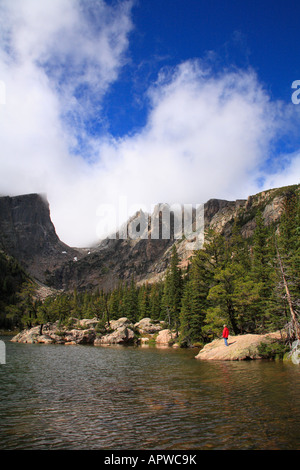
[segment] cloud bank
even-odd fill
[[[103,121],[102,101],[113,83],[119,79],[120,72],[130,58],[130,34],[134,27],[132,20],[132,2],[117,3],[113,8],[102,1],[55,0],[40,2],[33,0],[12,0],[8,2],[0,1],[0,79],[5,85],[5,104],[0,105],[0,192],[3,196],[36,192],[46,193],[50,204],[51,215],[59,237],[71,246],[88,246],[101,236],[106,224],[100,219],[101,208],[109,204],[118,212],[120,224],[133,211],[141,207],[150,210],[152,205],[159,202],[176,203],[201,203],[212,197],[228,199],[242,198],[266,188],[298,183],[300,172],[300,151],[269,160],[280,134],[292,131],[299,114],[296,106],[272,101],[252,70],[226,70],[215,72],[200,60],[186,61],[173,68],[162,69],[155,83],[149,84],[147,98],[149,104],[147,124],[135,134],[116,139],[107,132],[91,132],[88,124]]]

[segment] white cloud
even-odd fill
[[[0,56],[2,65],[8,68],[7,84],[13,80],[12,71],[21,80],[25,69],[25,77],[29,75],[34,80],[47,80],[48,94],[53,94],[59,103],[59,112],[64,118],[64,125],[68,122],[79,132],[85,118],[100,110],[101,100],[110,85],[117,79],[119,71],[126,59],[125,53],[128,47],[128,35],[132,28],[130,13],[132,1],[125,1],[115,8],[106,4],[103,0],[86,2],[81,0],[48,0],[40,3],[35,0],[12,0],[8,2],[0,0],[1,21],[0,40],[2,46]],[[23,87],[23,96],[28,93],[25,80]]]
[[[12,0],[6,3],[0,0],[1,18],[0,79],[6,84],[6,105],[0,105],[0,150],[1,194],[20,194],[30,192],[47,192],[53,222],[61,239],[72,246],[84,246],[95,240],[101,221],[97,215],[97,210],[101,204],[112,204],[116,207],[126,199],[128,208],[133,205],[144,205],[150,209],[152,204],[163,202],[201,203],[212,197],[232,199],[246,197],[260,189],[256,181],[258,177],[264,178],[264,190],[269,186],[296,183],[299,175],[299,153],[291,155],[282,168],[270,176],[268,170],[262,170],[272,142],[283,122],[289,122],[295,108],[272,102],[252,71],[223,72],[215,75],[198,61],[187,61],[172,69],[161,71],[156,84],[149,87],[150,107],[146,126],[136,134],[115,140],[111,135],[89,138],[89,159],[73,155],[69,149],[76,145],[77,135],[82,133],[81,120],[94,111],[93,98],[97,101],[97,118],[101,118],[101,100],[112,82],[117,80],[119,71],[124,63],[128,46],[128,35],[132,28],[130,15],[132,3],[126,2],[113,8],[102,2],[89,2],[90,10],[83,9],[84,2],[65,0],[38,1],[32,0]],[[77,91],[86,86],[86,95]],[[70,118],[66,125],[66,115]]]
[[[48,194],[54,222],[58,221],[58,234],[72,243],[84,243],[83,238],[94,239],[95,231],[89,235],[86,231],[81,235],[89,199],[95,196],[89,192],[89,181],[91,170],[84,158],[76,157],[70,153],[70,148],[76,147],[76,139],[84,133],[82,121],[95,111],[99,112],[103,95],[117,78],[119,69],[123,65],[128,45],[128,35],[132,28],[130,14],[131,2],[125,2],[114,8],[101,1],[87,3],[76,0],[55,0],[40,2],[33,0],[11,0],[10,2],[0,1],[0,57],[1,83],[5,84],[5,105],[0,106],[0,128],[1,150],[0,161],[1,181],[0,194],[20,194],[30,192],[44,192]],[[86,94],[79,90],[84,86]],[[61,216],[60,207],[65,213]]]
[[[276,171],[268,173],[266,172],[263,173],[264,184],[264,188],[268,189],[292,185],[300,183],[300,151],[295,152],[290,155],[283,155],[281,168]]]

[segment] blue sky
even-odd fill
[[[132,10],[134,28],[130,35],[129,62],[107,96],[105,110],[108,116],[111,130],[114,134],[121,135],[146,122],[147,103],[138,103],[150,83],[155,81],[160,69],[168,66],[173,67],[186,60],[197,58],[208,61],[217,71],[226,68],[253,68],[273,99],[280,99],[290,103],[291,95],[291,82],[299,76],[299,26],[300,5],[298,1],[216,0],[211,1],[199,0],[144,0],[136,3]],[[124,114],[119,111],[120,102],[125,109]]]
[[[200,204],[211,198],[238,199],[268,188],[300,183],[300,106],[292,103],[292,83],[300,78],[299,55],[299,23],[300,5],[298,1],[240,0],[122,0],[118,1],[90,0],[0,0],[0,84],[6,95],[0,106],[0,195],[46,192],[50,205],[52,218],[61,239],[70,245],[85,246],[100,238],[105,231],[106,222],[101,219],[105,207],[118,214],[118,222],[122,222],[137,208],[148,210],[157,202]]]

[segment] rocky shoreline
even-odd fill
[[[10,341],[15,343],[81,345],[105,346],[116,345],[128,345],[166,347],[179,348],[178,338],[175,331],[165,328],[164,322],[153,321],[149,318],[144,318],[133,325],[128,318],[124,317],[117,320],[113,320],[108,324],[102,325],[97,318],[91,319],[70,319],[68,326],[62,324],[58,321],[37,326],[22,331],[13,337]],[[214,361],[235,361],[261,359],[260,348],[261,343],[268,343],[282,340],[282,332],[278,331],[262,335],[256,334],[248,334],[236,336],[230,336],[228,340],[228,346],[225,346],[223,339],[216,339],[204,346],[194,357],[199,360]]]
[[[276,332],[259,335],[260,334],[249,334],[234,336],[229,336],[228,341],[228,346],[225,345],[223,339],[216,339],[210,343],[206,344],[203,349],[200,350],[195,359],[213,361],[211,360],[234,361],[260,359],[262,359],[259,350],[260,345],[263,343],[269,343],[273,341],[280,341],[282,338],[282,332],[278,331]]]
[[[74,345],[79,344],[99,346],[106,346],[118,344],[123,345],[128,345],[137,344],[141,345],[154,344],[157,346],[176,346],[175,339],[175,332],[165,328],[163,322],[153,321],[149,318],[145,318],[134,324],[130,322],[128,318],[124,317],[117,320],[112,320],[109,324],[99,327],[99,320],[96,318],[92,319],[72,320],[69,326],[62,325],[59,321],[36,326],[32,328],[22,331],[12,338],[10,341],[20,343],[57,344]]]

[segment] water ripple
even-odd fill
[[[25,345],[10,343],[7,347],[7,364],[0,369],[0,443],[0,449],[300,449],[299,435],[300,411],[300,369],[286,364],[266,362],[206,363],[194,360],[195,351],[124,348],[96,348],[85,346],[75,346],[69,349],[63,346]]]

